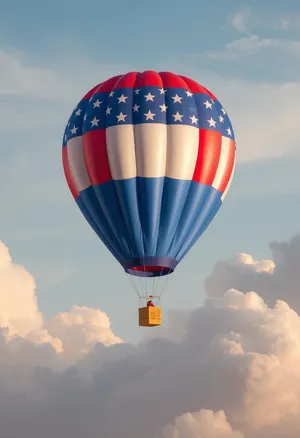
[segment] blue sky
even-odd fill
[[[2,158],[0,164],[1,200],[0,238],[10,249],[15,262],[23,264],[36,278],[39,307],[47,317],[77,304],[100,308],[109,314],[114,331],[120,332],[125,340],[136,341],[143,332],[136,327],[136,296],[121,269],[83,219],[66,186],[61,164],[61,140],[65,124],[74,106],[86,91],[105,78],[134,69],[169,70],[190,76],[210,89],[227,109],[236,133],[238,159],[235,177],[223,207],[205,234],[179,266],[164,295],[163,308],[190,308],[199,305],[203,298],[203,281],[216,261],[239,252],[248,252],[258,259],[270,257],[268,241],[288,239],[299,231],[300,213],[299,147],[300,103],[300,4],[295,0],[282,3],[253,1],[249,4],[241,1],[217,2],[211,8],[208,2],[191,1],[187,4],[178,0],[152,1],[150,5],[143,2],[65,1],[47,3],[9,1],[1,5],[0,28],[0,127],[2,135]]]

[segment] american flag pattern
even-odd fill
[[[170,274],[203,233],[218,211],[228,191],[234,171],[236,155],[234,131],[227,113],[221,104],[211,92],[191,79],[168,72],[147,71],[142,73],[132,72],[111,78],[90,90],[76,106],[67,124],[63,138],[62,156],[65,175],[70,190],[84,216],[105,245],[128,273],[140,276],[155,276]]]

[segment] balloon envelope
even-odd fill
[[[77,105],[69,120],[64,133],[62,152],[64,171],[69,188],[80,210],[96,233],[127,273],[139,276],[159,276],[171,273],[208,226],[218,211],[229,188],[234,171],[236,151],[233,128],[226,112],[221,104],[211,92],[191,79],[168,72],[147,71],[142,73],[132,72],[111,78],[90,90]]]

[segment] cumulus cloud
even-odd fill
[[[103,312],[99,310],[80,306],[73,306],[70,312],[61,313],[53,317],[47,324],[47,328],[50,334],[61,340],[64,348],[65,355],[70,361],[74,361],[79,357],[88,353],[95,344],[100,343],[107,346],[122,342],[121,338],[112,333],[110,326],[110,321],[107,315]]]
[[[70,311],[56,315],[49,321],[45,321],[42,314],[38,309],[37,298],[35,292],[36,285],[33,276],[21,265],[13,264],[8,248],[0,241],[0,328],[6,329],[2,332],[3,344],[9,346],[9,357],[19,357],[24,356],[24,361],[27,357],[34,362],[34,356],[38,357],[37,363],[40,363],[39,352],[46,348],[50,353],[53,348],[59,355],[60,359],[67,363],[79,359],[90,351],[96,343],[101,343],[107,346],[123,341],[111,331],[109,319],[105,313],[97,309],[75,306]],[[32,354],[27,352],[32,349]]]
[[[174,425],[166,427],[163,432],[162,438],[243,438],[243,434],[238,431],[233,431],[226,419],[225,411],[219,411],[215,413],[209,410],[201,410],[200,412],[183,414],[175,419]]]
[[[40,335],[43,339],[45,335],[43,331],[43,319],[42,314],[38,311],[38,307],[35,292],[35,281],[31,274],[28,273],[23,266],[19,265],[13,264],[8,248],[0,241],[0,327],[8,327],[8,336],[18,335],[27,338],[35,338],[35,341]]]
[[[295,272],[299,262],[299,239],[295,238],[289,242],[272,244],[274,261],[258,261],[244,253],[228,262],[219,263],[206,284],[207,297],[203,306],[180,318],[180,312],[170,313],[168,320],[169,327],[182,326],[176,330],[163,331],[160,338],[145,339],[136,346],[123,343],[120,338],[111,332],[109,318],[102,311],[77,306],[46,321],[38,311],[34,293],[34,281],[24,269],[13,264],[7,249],[3,244],[0,251],[0,280],[6,281],[1,304],[1,325],[6,326],[0,330],[0,411],[1,437],[48,438],[55,436],[96,438],[100,435],[106,438],[199,438],[298,438],[300,427],[300,316],[290,305],[287,291],[296,287],[298,277]],[[258,294],[260,284],[268,285],[270,292],[275,283],[267,283],[277,275],[282,294],[275,292],[272,304]],[[55,348],[41,333],[61,342],[61,350]],[[256,277],[255,292],[248,282]],[[238,291],[235,278],[240,280]],[[23,313],[19,308],[23,302]]]
[[[284,299],[295,310],[300,314],[300,297],[299,293],[300,275],[299,267],[300,265],[300,236],[295,236],[288,242],[274,242],[270,243],[273,260],[255,261],[252,256],[245,254],[240,254],[230,259],[221,261],[217,263],[208,277],[205,282],[205,288],[207,296],[222,296],[228,288],[236,288],[241,291],[246,292],[254,290],[270,305],[274,305],[277,299]]]

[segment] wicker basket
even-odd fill
[[[162,315],[161,308],[159,307],[141,307],[143,308],[139,308],[139,326],[148,327],[160,326],[162,321]]]

